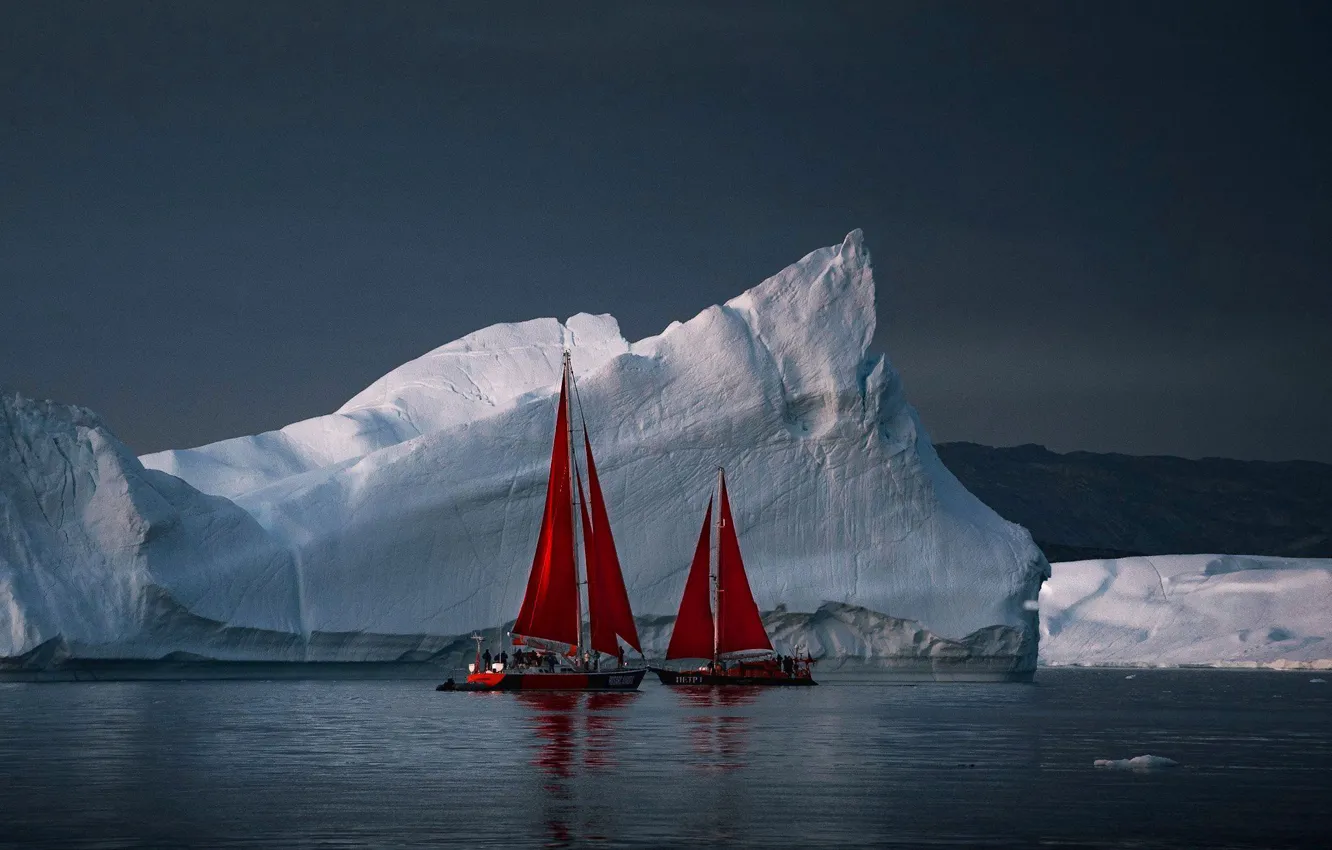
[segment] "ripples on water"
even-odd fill
[[[894,685],[828,676],[820,688],[764,691],[673,691],[647,681],[638,694],[438,694],[421,681],[151,682],[76,684],[0,684],[0,846],[105,847],[156,846],[647,846],[708,844],[769,846],[1326,847],[1332,806],[1332,684],[1310,683],[1311,675],[1204,671],[1054,671],[1040,672],[1037,685]],[[1094,769],[1091,761],[1151,753],[1181,762],[1174,770],[1140,773]]]

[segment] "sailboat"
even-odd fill
[[[752,594],[741,555],[727,491],[724,470],[719,468],[715,498],[719,501],[716,527],[715,566],[713,554],[713,498],[709,500],[666,656],[667,660],[680,659],[709,659],[705,665],[692,669],[679,670],[651,667],[665,685],[742,686],[814,686],[811,669],[813,659],[808,656],[783,658],[775,655]]]
[[[617,554],[584,417],[579,405],[588,488],[586,492],[578,465],[572,424],[575,390],[570,353],[565,352],[544,512],[534,558],[522,604],[512,632],[513,650],[506,663],[493,661],[484,669],[479,637],[476,661],[469,666],[467,690],[636,690],[646,673],[646,667],[626,667],[620,640],[643,656]],[[582,537],[583,560],[579,562],[577,542]],[[602,654],[612,656],[603,666]]]

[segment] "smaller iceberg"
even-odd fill
[[[1095,759],[1093,766],[1099,768],[1125,770],[1148,771],[1176,767],[1179,763],[1169,758],[1147,754],[1126,759]]]

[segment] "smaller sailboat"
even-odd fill
[[[482,640],[477,635],[477,659],[471,665],[464,690],[636,690],[646,673],[646,667],[626,666],[620,640],[642,655],[635,623],[619,563],[584,418],[580,416],[588,489],[585,494],[572,429],[574,386],[570,355],[566,350],[544,512],[526,592],[513,631],[513,648],[498,662],[482,649]],[[577,540],[582,536],[584,557],[580,565]]]
[[[713,498],[709,502],[666,655],[667,659],[707,659],[707,664],[691,669],[651,668],[665,685],[716,686],[815,686],[811,670],[813,659],[806,654],[802,657],[784,657],[775,654],[751,591],[739,547],[726,486],[724,470],[719,468],[715,498],[718,502],[717,523],[713,526]],[[712,536],[716,532],[715,559]]]

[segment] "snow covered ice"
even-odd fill
[[[143,467],[88,409],[0,395],[0,629],[0,658],[35,654],[35,663],[59,661],[75,647],[95,653],[100,647],[117,656],[156,657],[179,647],[191,631],[217,632],[219,624],[238,657],[257,635],[301,633],[299,581],[292,556],[248,514],[226,499],[203,494],[173,476]]]
[[[517,611],[539,522],[562,351],[571,348],[631,595],[649,656],[663,652],[716,465],[726,465],[751,581],[778,651],[806,648],[828,662],[865,664],[924,675],[1012,673],[1034,666],[1037,588],[1049,568],[1026,534],[979,503],[940,464],[889,363],[867,349],[875,328],[875,288],[868,256],[856,231],[841,245],[815,252],[752,290],[644,341],[626,342],[612,317],[582,315],[493,326],[431,351],[382,377],[335,412],[272,432],[136,459],[88,409],[4,395],[0,409],[0,657],[38,666],[70,657],[158,658],[176,652],[226,659],[391,660],[460,651],[473,628],[499,633]],[[1332,561],[1197,554],[1059,564],[1039,596],[1043,663],[1163,666],[1194,664],[1332,669],[1325,612],[1332,609]]]
[[[1178,762],[1168,758],[1152,755],[1143,755],[1125,759],[1095,759],[1093,766],[1100,768],[1143,771],[1154,770],[1178,766]]]
[[[1041,589],[1041,662],[1053,665],[1164,666],[1198,665],[1286,669],[1332,669],[1332,617],[1332,560],[1225,555],[1170,555],[1053,564],[1053,576]]]
[[[624,340],[613,317],[583,315],[492,326],[431,351],[382,377],[335,412],[268,433],[134,459],[90,412],[5,397],[2,518],[16,534],[0,550],[0,657],[51,655],[152,658],[179,651],[219,658],[386,660],[442,653],[473,629],[498,629],[517,613],[539,525],[562,351],[570,349],[630,594],[650,648],[664,646],[716,467],[725,465],[752,586],[779,648],[806,645],[818,656],[935,673],[1024,674],[1036,665],[1036,592],[1050,569],[1024,529],[1003,520],[966,491],[939,461],[889,362],[868,350],[876,322],[875,287],[868,253],[857,230],[840,245],[816,251],[748,292],[637,343]]]

